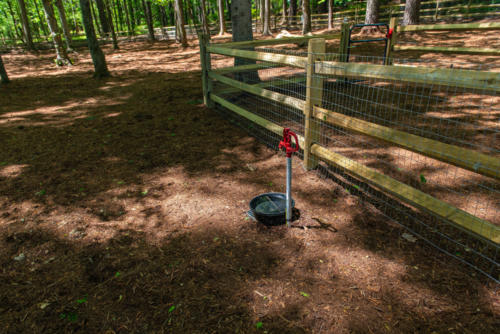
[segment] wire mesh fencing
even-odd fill
[[[474,76],[477,71],[469,70],[472,82],[460,82],[463,75],[461,65],[449,70],[450,75],[441,80],[417,80],[411,77],[418,60],[392,60],[400,68],[409,68],[408,76],[390,77],[371,72],[360,75],[358,66],[384,63],[381,57],[352,56],[348,67],[339,62],[343,55],[328,53],[315,53],[313,58],[321,60],[320,66],[293,66],[261,61],[246,61],[249,66],[228,68],[235,58],[212,54],[212,70],[227,79],[212,79],[213,93],[234,105],[282,127],[288,127],[300,135],[305,136],[305,124],[308,119],[315,145],[335,154],[336,163],[320,163],[318,170],[324,175],[328,174],[353,185],[362,199],[418,237],[449,255],[483,273],[495,281],[500,282],[499,245],[497,236],[500,230],[500,171],[493,168],[500,157],[500,100],[497,89],[492,89],[488,82],[483,85]],[[218,110],[272,148],[277,149],[280,136],[223,107]],[[260,52],[306,58],[311,54],[302,50],[281,50],[277,48],[256,48]],[[308,95],[314,97],[312,114],[307,119],[302,104],[293,101],[307,101]],[[433,197],[427,208],[420,202],[407,200],[413,196]],[[446,215],[434,207],[442,202],[454,209]],[[455,224],[457,214],[473,226]],[[389,188],[371,180],[366,174],[390,184]],[[488,159],[493,164],[483,164]]]

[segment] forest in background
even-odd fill
[[[3,48],[22,47],[29,51],[53,47],[56,52],[55,64],[59,66],[72,65],[71,58],[67,55],[76,47],[88,45],[96,70],[96,76],[107,76],[106,62],[99,45],[104,40],[112,41],[114,49],[118,49],[119,39],[126,40],[135,36],[144,35],[151,41],[158,39],[174,39],[184,47],[188,45],[188,33],[209,36],[216,34],[222,36],[232,31],[233,26],[230,0],[5,0],[0,3],[0,40]],[[334,13],[339,13],[335,19],[345,20],[355,11],[357,24],[359,16],[363,18],[365,24],[376,23],[391,16],[402,16],[402,25],[418,24],[420,13],[435,11],[436,18],[440,6],[461,11],[473,8],[490,12],[496,11],[497,1],[470,0],[465,2],[450,0],[432,1],[410,0],[369,0],[365,1],[351,0],[254,0],[240,1],[232,0],[246,7],[244,17],[250,16],[249,20],[240,18],[237,23],[264,35],[270,36],[273,30],[301,28],[302,34],[310,33],[313,28],[313,14],[327,14],[328,29],[333,29]],[[0,74],[4,84],[9,80],[0,56]],[[252,39],[251,32],[243,39]]]
[[[175,38],[181,43],[183,36],[179,24],[201,27],[205,24],[213,33],[224,33],[227,29],[227,23],[231,18],[230,0],[89,0],[90,8],[96,32],[100,38],[110,37],[114,33],[119,36],[131,36],[147,34],[149,29],[155,29],[165,38]],[[5,0],[0,3],[0,41],[5,47],[20,44],[32,49],[32,43],[51,42],[51,34],[45,10],[46,6],[52,7],[55,19],[67,43],[85,39],[80,0]],[[310,14],[323,14],[349,9],[363,11],[366,6],[366,1],[352,0],[304,0],[260,0],[251,0],[252,16],[259,24],[264,22],[266,14],[275,18],[283,26],[295,20],[302,21],[295,16],[302,15],[304,3],[310,8]],[[449,2],[451,6],[462,4],[469,6],[476,4],[497,4],[496,0],[486,1],[470,0],[468,1],[441,1],[441,3]],[[368,2],[378,7],[390,4],[404,4],[406,1],[373,0]],[[432,8],[433,5],[424,0],[421,7]],[[409,0],[408,2],[421,5],[419,0]]]

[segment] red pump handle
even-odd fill
[[[299,141],[297,135],[288,128],[284,128],[283,131],[283,138],[280,142],[279,147],[279,149],[285,148],[287,157],[290,158],[294,152],[296,152],[300,149],[299,145]],[[292,146],[292,142],[291,137],[293,137],[295,141],[295,147]]]
[[[386,33],[386,38],[390,39],[392,36],[394,31],[393,28],[390,28],[388,31],[387,35]]]

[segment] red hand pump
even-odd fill
[[[279,148],[280,149],[284,148],[286,153],[287,159],[286,187],[286,221],[288,227],[292,219],[292,204],[291,191],[292,169],[292,160],[291,158],[293,153],[300,150],[299,143],[297,135],[288,128],[283,128],[283,139],[280,141]],[[292,136],[295,142],[295,146],[292,146]]]

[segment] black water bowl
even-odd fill
[[[250,209],[253,216],[256,220],[264,224],[269,226],[273,226],[285,224],[286,220],[286,195],[283,193],[265,193],[257,196],[253,198],[250,202]],[[292,210],[294,207],[295,203],[292,198]]]

